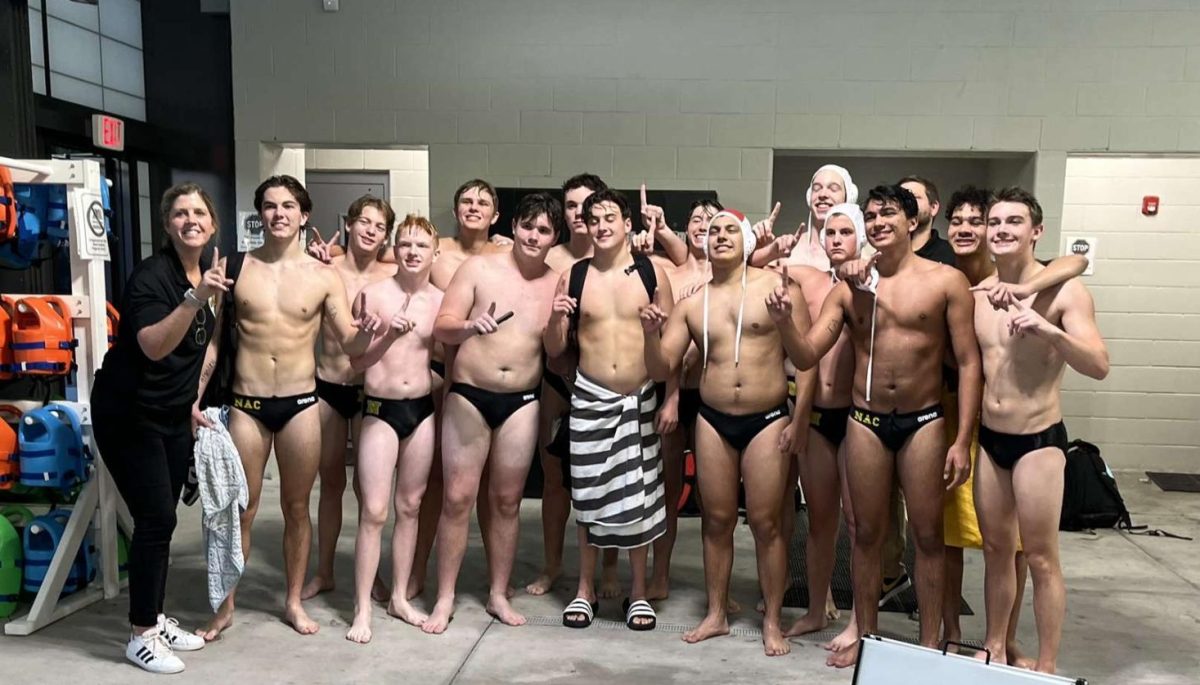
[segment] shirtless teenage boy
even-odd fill
[[[868,290],[841,281],[831,292],[802,347],[798,366],[811,369],[836,343],[847,324],[855,353],[853,405],[846,435],[847,475],[856,526],[853,569],[854,601],[860,633],[876,633],[880,584],[880,549],[887,524],[889,495],[893,478],[899,476],[918,553],[918,597],[921,645],[935,647],[942,615],[943,565],[942,494],[966,480],[969,468],[967,452],[974,427],[981,382],[979,355],[972,324],[974,303],[963,275],[954,269],[918,257],[911,251],[909,236],[918,212],[912,193],[898,186],[879,186],[871,190],[864,214],[870,243],[878,252]],[[941,408],[942,362],[948,344],[952,346],[960,376],[958,439],[947,450]],[[833,653],[826,663],[841,668],[856,662],[858,642]]]
[[[570,397],[569,377],[573,376],[575,361],[571,354],[562,359],[548,359],[548,367],[544,373],[539,425],[539,452],[543,474],[542,517],[544,560],[541,574],[525,587],[528,593],[535,596],[547,593],[561,574],[565,532],[571,509],[570,493],[566,486],[564,477],[569,457],[567,417]],[[591,194],[608,188],[604,181],[593,174],[583,173],[570,178],[562,185],[564,216],[568,238],[566,242],[553,246],[545,261],[551,269],[560,274],[568,270],[578,260],[590,257],[593,251],[593,242],[582,213],[583,204]],[[600,593],[602,599],[619,596],[620,586],[617,576],[617,551],[613,549],[603,552]]]
[[[810,325],[800,288],[789,280],[786,269],[779,275],[745,265],[756,241],[750,222],[737,211],[725,209],[712,218],[706,246],[713,276],[700,297],[692,296],[680,302],[663,329],[664,315],[653,303],[642,312],[647,368],[655,375],[678,373],[689,344],[694,342],[701,347],[701,400],[696,429],[698,482],[702,497],[705,574],[708,598],[708,612],[701,624],[682,638],[692,644],[729,632],[727,616],[728,589],[733,559],[733,533],[738,521],[738,483],[745,482],[747,516],[755,541],[759,580],[765,603],[763,627],[764,652],[771,657],[791,652],[779,623],[787,569],[787,545],[782,535],[781,504],[787,490],[791,458],[779,452],[780,437],[789,420],[787,379],[781,373],[785,348],[794,350]]]
[[[1061,509],[1067,432],[1061,420],[1060,385],[1066,366],[1099,381],[1109,372],[1108,352],[1095,322],[1093,297],[1077,278],[1063,284],[1013,302],[1005,311],[977,302],[974,319],[982,352],[985,382],[979,440],[981,450],[975,484],[975,499],[984,541],[985,559],[986,647],[994,655],[1006,655],[1007,625],[1015,593],[1014,560],[1018,535],[1033,578],[1035,612],[1039,642],[1036,671],[1054,673],[1067,600],[1058,553],[1058,526]],[[987,244],[998,272],[980,285],[989,286],[995,281],[1015,285],[1046,269],[1034,259],[1033,248],[1043,231],[1041,207],[1032,195],[1017,187],[997,191],[987,212]]]
[[[287,582],[285,619],[300,634],[314,634],[320,626],[305,613],[300,596],[310,550],[312,531],[309,515],[309,498],[320,464],[320,424],[317,410],[315,342],[322,324],[329,327],[347,354],[361,354],[380,321],[362,311],[352,317],[344,285],[333,268],[306,255],[296,236],[313,208],[305,187],[291,176],[274,176],[260,184],[255,193],[255,207],[263,220],[265,243],[246,255],[231,296],[238,343],[234,352],[233,404],[228,427],[243,462],[250,502],[241,517],[243,555],[249,557],[251,528],[258,509],[267,459],[274,447],[280,472],[280,496],[284,519],[284,557]],[[202,634],[210,642],[232,623],[234,594],[232,590]]]
[[[427,633],[443,633],[453,613],[457,578],[466,549],[470,512],[476,501],[485,465],[489,469],[487,542],[490,589],[485,610],[508,625],[523,625],[526,619],[510,605],[507,593],[518,537],[520,504],[537,437],[538,407],[542,370],[542,340],[558,275],[545,265],[546,254],[556,240],[562,220],[560,204],[550,195],[539,193],[523,197],[513,219],[514,242],[510,253],[474,257],[463,262],[451,281],[437,319],[435,334],[444,345],[457,347],[443,410],[442,448],[445,490],[439,527],[438,600],[423,629]]]
[[[477,178],[463,183],[454,193],[455,237],[439,239],[439,252],[430,275],[431,282],[444,292],[456,271],[466,259],[476,255],[506,253],[512,248],[508,241],[488,240],[489,229],[499,218],[497,196],[492,184]],[[439,436],[435,444],[434,460],[426,493],[422,501],[416,553],[407,593],[410,599],[423,592],[429,558],[433,547],[440,518],[444,484],[442,480],[443,470],[440,455],[441,403],[447,368],[452,364],[454,349],[442,350],[443,359],[438,358],[439,349],[435,348],[432,365],[435,401]],[[486,507],[480,509],[480,527],[486,527]]]
[[[797,620],[787,631],[787,636],[796,636],[825,629],[830,619],[829,595],[834,563],[835,546],[839,528],[839,506],[845,510],[852,541],[854,537],[853,515],[843,473],[845,456],[843,448],[852,399],[851,394],[854,376],[854,352],[847,332],[843,331],[831,350],[822,357],[817,367],[817,382],[810,413],[803,426],[808,432],[807,448],[800,458],[799,471],[805,498],[809,528],[806,551],[809,603],[806,615]],[[843,203],[829,208],[820,235],[820,243],[829,258],[832,270],[823,272],[810,267],[795,267],[789,273],[801,285],[811,317],[816,319],[827,296],[837,284],[836,268],[848,260],[856,259],[867,241],[865,225],[861,210],[855,204]],[[857,629],[852,613],[848,629],[857,641]]]
[[[318,509],[317,542],[318,560],[316,572],[302,589],[301,598],[305,600],[335,587],[333,571],[336,548],[342,525],[342,507],[346,481],[346,448],[348,435],[352,437],[357,450],[363,399],[363,375],[354,370],[332,331],[323,325],[318,345],[316,386],[321,426],[320,500]],[[353,202],[348,209],[344,229],[348,237],[348,253],[330,257],[329,261],[344,284],[348,301],[353,301],[366,285],[392,277],[396,272],[396,266],[378,261],[379,251],[385,247],[395,222],[395,213],[386,201],[365,194]],[[336,234],[329,242],[336,244]]]
[[[654,300],[665,313],[672,307],[671,288],[664,271],[642,256],[632,255],[626,237],[630,229],[629,204],[619,192],[607,190],[593,194],[584,202],[583,213],[594,242],[594,258],[579,263],[561,276],[545,336],[546,351],[554,358],[566,352],[571,340],[580,355],[570,418],[572,500],[579,529],[581,559],[578,594],[563,612],[564,626],[580,628],[591,625],[597,605],[593,578],[598,548],[628,549],[632,571],[632,587],[625,622],[633,630],[650,630],[657,624],[654,611],[646,600],[648,545],[666,531],[666,517],[661,464],[653,421],[657,405],[653,383],[645,364],[640,309]]]
[[[1016,299],[1024,299],[1080,275],[1087,268],[1087,258],[1079,255],[1065,255],[1055,259],[1021,283],[1006,284],[994,279],[986,286],[979,285],[997,271],[987,248],[986,231],[986,214],[991,195],[989,191],[971,186],[964,186],[952,194],[946,206],[945,215],[949,223],[948,240],[955,254],[955,266],[966,276],[974,291],[985,292],[992,306],[1006,306]],[[958,598],[961,593],[964,547],[982,549],[983,541],[980,533],[973,494],[974,478],[948,495],[945,513],[946,547],[946,604],[944,608],[943,639],[960,643],[962,637],[958,612]],[[1016,555],[1017,592],[1008,624],[1005,655],[1008,664],[1031,668],[1035,662],[1022,655],[1015,638],[1028,567],[1019,548]],[[977,438],[972,446],[972,474],[976,474]]]
[[[363,288],[363,306],[384,321],[364,355],[350,359],[356,371],[365,371],[366,391],[363,422],[355,475],[359,492],[359,524],[355,547],[355,616],[346,638],[363,644],[371,640],[372,589],[379,566],[381,532],[386,521],[394,482],[396,519],[392,537],[392,583],[388,614],[420,627],[428,617],[411,606],[406,591],[416,545],[418,511],[428,482],[435,437],[431,368],[434,321],[444,294],[429,282],[429,273],[437,251],[438,231],[424,218],[409,216],[397,230],[393,251],[398,269],[395,277]]]

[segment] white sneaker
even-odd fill
[[[132,635],[127,645],[126,654],[127,659],[147,671],[160,674],[172,674],[182,672],[185,667],[184,663],[174,654],[159,628],[155,627],[140,635]]]
[[[205,645],[205,640],[201,636],[181,630],[176,619],[166,617],[164,614],[159,614],[157,625],[172,650],[177,651],[196,651],[202,649]]]

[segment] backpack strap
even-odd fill
[[[581,308],[581,300],[585,282],[592,259],[588,258],[575,262],[571,268],[568,284],[568,295],[576,300],[575,310],[569,317],[568,341],[569,345],[578,348],[578,332]]]
[[[658,283],[656,273],[652,261],[645,255],[638,254],[633,256],[634,267],[643,283],[650,301],[653,302]]]

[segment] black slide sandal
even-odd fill
[[[564,626],[570,628],[581,629],[589,627],[593,623],[594,616],[599,607],[598,602],[593,603],[581,598],[577,597],[569,603],[562,613],[562,621]]]
[[[636,600],[631,603],[626,599],[626,625],[630,630],[639,631],[647,631],[655,629],[657,621],[656,613],[650,603],[645,600]],[[649,622],[635,623],[638,619],[649,619]]]

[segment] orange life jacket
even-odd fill
[[[68,307],[60,298],[52,296],[30,296],[18,300],[15,304],[12,318],[13,324],[13,353],[18,373],[29,375],[66,375],[73,369],[73,350],[77,343],[73,336],[73,321]]]
[[[10,169],[4,166],[0,166],[0,242],[6,241],[14,236],[18,228],[18,208],[15,196],[15,190]]]
[[[11,380],[15,374],[13,350],[11,346],[12,340],[12,303],[9,297],[0,297],[0,380]]]
[[[19,422],[21,415],[20,410],[11,405],[0,405],[0,490],[9,490],[19,481],[20,477],[18,454],[18,443],[17,432],[9,422],[10,418],[15,422]]]
[[[118,331],[119,321],[119,312],[111,302],[106,302],[107,318],[107,329],[108,349],[111,349],[115,342]]]

